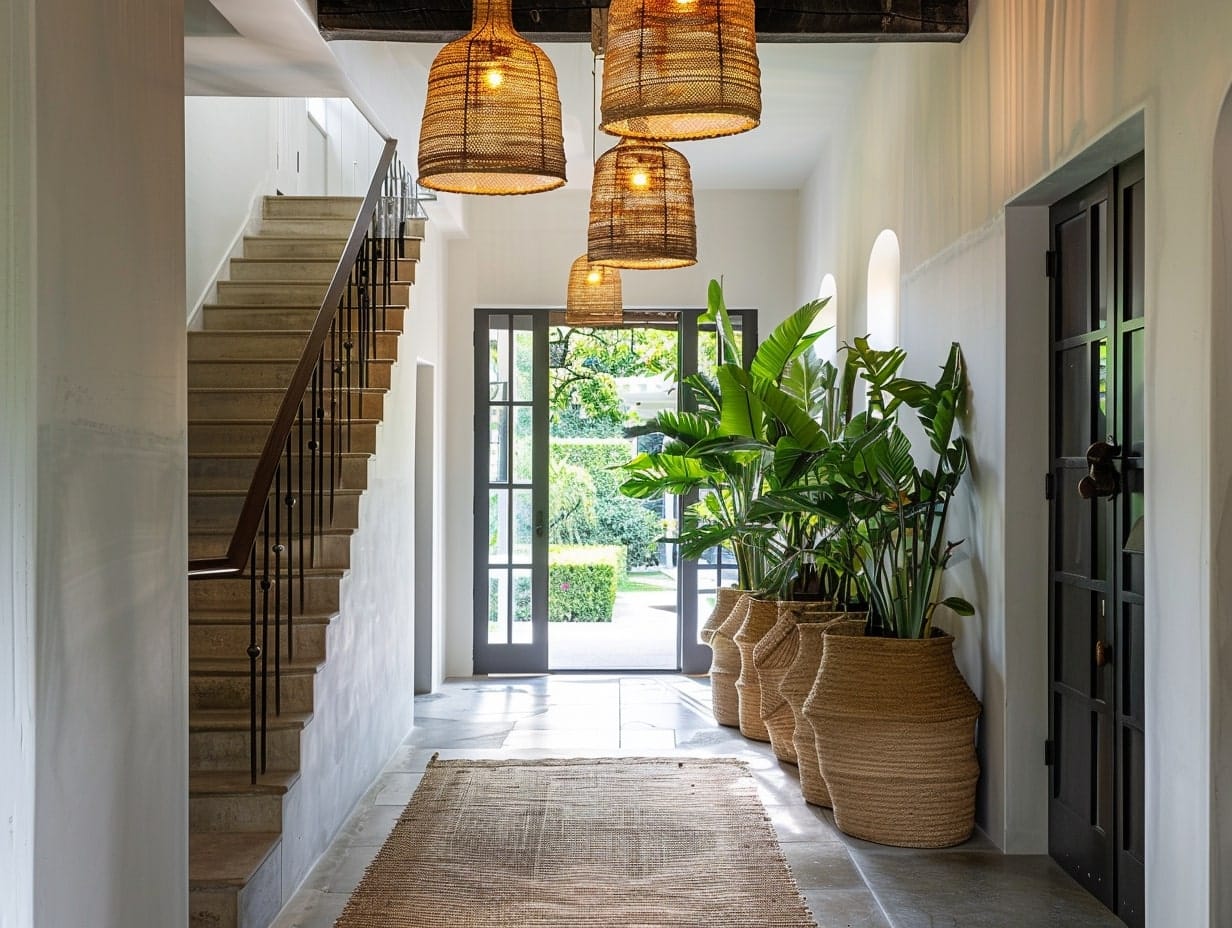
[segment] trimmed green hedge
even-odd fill
[[[549,551],[548,583],[549,587],[549,622],[612,622],[618,583],[623,579],[626,569],[626,555],[624,546],[552,546]]]

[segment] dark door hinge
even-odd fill
[[[1055,498],[1055,478],[1053,473],[1050,472],[1045,475],[1044,486],[1044,494],[1046,500],[1051,501]]]
[[[1045,269],[1047,278],[1056,278],[1058,270],[1058,253],[1054,250],[1047,250],[1045,254]]]
[[[1048,738],[1044,743],[1044,761],[1046,766],[1053,766],[1055,762],[1055,748],[1054,741]]]

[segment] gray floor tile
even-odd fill
[[[337,918],[341,914],[349,895],[348,893],[334,893],[304,889],[297,893],[271,926],[271,928],[332,928]]]
[[[892,928],[872,894],[865,888],[851,889],[814,889],[802,891],[806,902],[820,928]]]

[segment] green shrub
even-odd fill
[[[608,622],[612,620],[618,584],[626,574],[625,547],[614,545],[590,546],[552,546],[549,550],[548,582],[549,586],[549,622]]]
[[[619,493],[620,473],[609,468],[627,462],[633,455],[633,445],[629,439],[619,438],[587,439],[566,439],[554,438],[551,447],[552,457],[563,464],[579,467],[589,474],[594,486],[593,523],[581,526],[569,541],[581,544],[621,544],[626,548],[626,564],[640,566],[652,563],[657,553],[657,541],[662,534],[661,513],[658,508],[649,508],[647,502],[630,498]],[[655,506],[656,501],[650,501],[650,506]]]

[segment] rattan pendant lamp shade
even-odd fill
[[[431,66],[420,134],[418,162],[419,181],[424,187],[447,192],[482,194],[520,194],[550,190],[566,183],[560,100],[554,68],[542,50],[519,35],[512,26],[511,0],[474,0],[472,31],[441,49]]]
[[[598,159],[595,166],[589,219],[587,256],[592,263],[629,269],[670,269],[695,264],[697,259],[696,232],[693,191],[688,160],[680,153],[659,141],[624,138]]]
[[[570,271],[568,283],[565,320],[568,325],[593,327],[618,326],[623,323],[623,306],[620,272],[617,268],[592,264],[585,254],[573,261]]]
[[[672,141],[718,137],[740,133],[758,126],[761,114],[760,68],[757,54],[754,0],[612,0],[609,11],[601,109],[601,129],[612,134]]]

